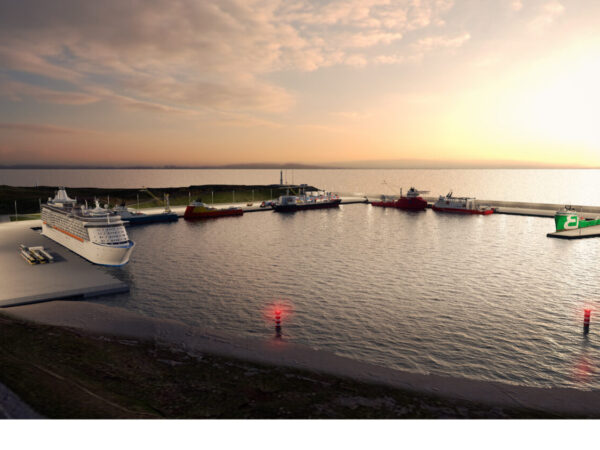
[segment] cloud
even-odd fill
[[[430,51],[439,48],[456,48],[460,47],[466,43],[471,37],[469,33],[465,32],[455,36],[432,36],[422,39],[417,42],[416,47],[420,50],[424,52]]]
[[[85,93],[69,91],[60,91],[15,81],[0,80],[0,96],[8,97],[11,101],[20,101],[27,97],[33,98],[38,101],[52,103],[70,105],[81,105],[93,103],[98,101],[99,97]]]
[[[332,116],[342,118],[342,119],[355,121],[368,119],[374,115],[370,112],[348,111],[341,111],[337,112],[331,113]]]
[[[523,7],[523,2],[520,0],[512,0],[510,4],[510,8],[514,11],[520,11]]]
[[[557,1],[552,1],[546,3],[542,5],[537,16],[530,22],[529,26],[532,31],[536,32],[540,32],[554,23],[558,17],[562,15],[565,9],[563,5]]]
[[[17,50],[18,45],[14,48],[0,47],[0,66],[16,71],[35,73],[40,74],[46,77],[63,80],[73,80],[81,78],[80,74],[76,71],[65,68],[47,61],[40,49],[31,49],[28,51]],[[3,42],[9,42],[8,38]]]
[[[294,95],[271,80],[270,74],[283,71],[312,71],[337,65],[363,66],[399,61],[405,56],[395,45],[412,32],[444,23],[444,16],[453,6],[452,0],[337,0],[326,2],[307,0],[152,0],[103,0],[102,4],[77,0],[21,0],[0,2],[0,64],[9,71],[26,72],[69,82],[73,87],[73,96],[28,88],[28,94],[17,88],[13,98],[28,95],[40,101],[73,104],[92,102],[97,90],[105,91],[104,97],[123,107],[165,113],[185,113],[196,110],[249,111],[270,114],[288,110],[295,104]],[[434,38],[429,38],[431,47],[454,47]]]
[[[402,33],[370,32],[372,33],[359,33],[351,36],[347,39],[346,44],[348,47],[357,48],[364,48],[373,46],[381,43],[385,44],[389,44],[394,41],[398,40],[402,38]]]
[[[350,55],[345,58],[345,64],[355,67],[362,67],[366,66],[368,62],[366,57],[364,55],[358,54],[353,54],[355,55]]]
[[[396,64],[400,64],[406,61],[405,57],[401,55],[387,55],[383,54],[385,55],[379,55],[374,58],[374,62],[377,64],[388,65]]]
[[[273,121],[263,119],[249,115],[229,113],[217,114],[216,118],[210,121],[210,124],[217,126],[253,127],[260,126],[260,127],[275,128],[280,128],[284,125]]]
[[[40,124],[14,123],[0,123],[0,129],[8,132],[12,131],[21,133],[50,134],[87,134],[92,132],[88,130],[60,127],[50,125]]]

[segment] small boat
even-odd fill
[[[34,256],[30,252],[28,247],[20,243],[19,247],[19,251],[21,255],[25,260],[27,262],[32,265],[37,264],[39,264],[40,261]]]
[[[34,258],[38,260],[38,262],[44,264],[49,262],[45,255],[40,252],[37,248],[31,247],[30,246],[29,251],[29,252]]]
[[[370,203],[374,206],[383,207],[388,207],[409,210],[425,210],[427,207],[427,202],[419,195],[430,191],[420,191],[411,186],[405,197],[402,194],[402,188],[400,191],[400,197],[397,199],[389,199],[383,195],[382,201],[374,201]]]
[[[236,216],[243,215],[243,209],[238,207],[233,207],[221,209],[210,207],[203,203],[201,199],[199,199],[187,206],[184,215],[184,219],[188,220],[193,219],[200,219],[215,218],[229,216]]]
[[[494,209],[488,206],[478,206],[476,203],[475,198],[465,197],[453,197],[452,192],[450,192],[445,196],[439,196],[439,197],[432,207],[433,210],[439,212],[447,212],[465,214],[469,214],[488,215],[494,213]]]
[[[38,259],[43,259],[42,263],[43,262],[49,263],[54,262],[54,257],[46,250],[45,250],[43,246],[38,246],[36,247],[29,247],[29,251],[35,255]]]
[[[340,206],[341,199],[337,194],[329,193],[324,193],[317,195],[308,195],[304,194],[296,196],[297,195],[290,195],[280,196],[277,202],[273,205],[273,209],[277,212],[293,212],[297,211],[314,209],[335,208]]]

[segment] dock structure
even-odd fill
[[[0,291],[0,307],[4,307],[60,299],[86,298],[129,291],[129,286],[106,273],[96,266],[31,228],[42,226],[40,220],[3,224],[0,236],[0,271],[3,281]],[[29,247],[43,246],[54,257],[54,263],[30,265],[20,256],[18,243],[22,243]]]
[[[252,206],[248,206],[246,202],[234,203],[218,203],[210,206],[221,208],[238,207],[243,209],[244,213],[253,212],[261,212],[272,211],[272,208],[268,207],[260,207],[261,201],[255,201]],[[342,200],[341,204],[347,204],[368,203],[367,197],[353,196],[341,196]],[[183,217],[185,212],[186,206],[171,206],[171,211],[181,217]],[[142,209],[141,211],[148,214],[157,214],[163,211],[163,208],[149,208],[147,209]]]
[[[525,216],[536,217],[554,218],[556,211],[564,209],[565,205],[561,204],[524,202],[489,200],[481,200],[477,199],[477,204],[490,206],[495,209],[495,213],[501,214]],[[573,205],[572,208],[576,210],[579,214],[587,218],[591,218],[600,215],[600,207],[593,206]],[[428,208],[438,199],[434,197],[423,197],[428,203]]]
[[[600,237],[600,225],[596,225],[598,226],[593,226],[568,230],[563,230],[550,233],[547,233],[547,237],[563,239],[580,239],[596,237]]]

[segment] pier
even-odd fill
[[[231,203],[222,203],[208,204],[208,206],[215,207],[221,209],[226,209],[231,207],[235,207],[243,209],[244,213],[257,212],[271,212],[274,210],[270,207],[260,207],[261,201],[256,201],[250,206],[248,206],[247,202]],[[361,203],[364,204],[370,203],[366,196],[362,197],[360,196],[340,196],[342,200],[341,204],[345,205],[348,204],[357,204]],[[172,212],[176,214],[181,218],[183,217],[187,205],[182,206],[171,206],[170,208]],[[148,214],[159,214],[163,212],[165,208],[159,207],[153,208],[142,209],[141,212]]]
[[[582,239],[596,237],[600,237],[600,226],[590,226],[592,227],[580,228],[574,229],[548,233],[547,237],[563,239],[571,240],[574,239]]]
[[[57,243],[31,228],[41,227],[41,221],[34,220],[3,224],[0,236],[0,270],[5,280],[0,291],[0,307],[5,307],[58,299],[73,299],[125,292],[129,290],[128,285],[105,273],[101,269]],[[54,257],[55,263],[30,265],[21,257],[18,247],[21,243],[27,246],[43,246]]]

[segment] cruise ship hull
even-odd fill
[[[89,261],[96,264],[110,266],[122,266],[128,262],[134,246],[133,241],[128,241],[127,245],[119,246],[112,246],[95,244],[89,241],[82,240],[74,236],[67,232],[51,226],[46,223],[42,223],[42,234],[60,244]]]

